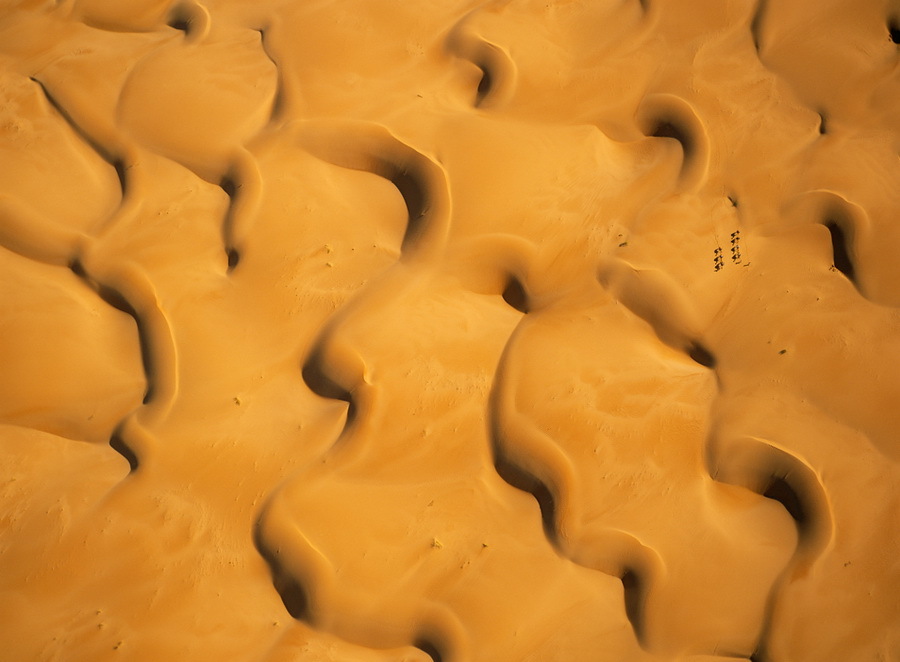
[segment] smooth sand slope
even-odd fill
[[[539,1],[261,0],[4,0],[0,15],[0,658],[11,661],[468,662],[890,662],[900,658],[900,2],[884,0],[543,0]]]

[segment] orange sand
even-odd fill
[[[867,662],[900,660],[900,42],[900,4],[894,0],[421,0],[186,0],[5,0],[0,11],[0,656],[8,661],[498,662],[617,662],[640,661]]]

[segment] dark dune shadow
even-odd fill
[[[240,261],[240,254],[236,247],[230,245],[230,239],[234,234],[236,208],[239,203],[241,185],[232,173],[223,177],[219,184],[220,188],[225,192],[229,200],[227,210],[221,228],[221,233],[227,260],[227,267],[229,272],[233,271],[238,265]]]
[[[128,171],[128,166],[121,156],[112,152],[108,147],[104,146],[75,121],[71,114],[64,107],[50,92],[43,82],[34,77],[29,78],[38,85],[49,104],[66,123],[76,135],[110,166],[114,169],[119,183],[122,201],[130,191]]]
[[[311,619],[308,596],[304,588],[284,567],[279,558],[279,553],[265,544],[261,530],[261,522],[257,520],[253,533],[254,544],[258,552],[266,562],[270,570],[274,586],[288,612],[292,618],[309,623]]]
[[[754,662],[770,662],[769,643],[781,596],[785,588],[797,574],[805,572],[822,551],[832,535],[833,525],[830,508],[823,484],[812,468],[802,460],[759,439],[749,438],[730,444],[729,448],[718,451],[718,457],[708,456],[711,477],[720,482],[742,486],[765,497],[779,502],[794,522],[797,530],[798,544],[792,558],[771,589],[766,605],[756,649],[749,659]]]
[[[366,122],[314,121],[297,124],[299,142],[314,156],[335,166],[366,172],[388,180],[397,188],[407,210],[407,222],[400,250],[400,261],[425,258],[443,246],[449,222],[449,190],[444,172],[432,159],[399,140],[384,127]],[[348,404],[347,416],[340,440],[349,439],[347,433],[362,414],[364,400],[358,388],[366,370],[359,357],[346,355],[334,344],[344,320],[370,305],[381,283],[368,285],[325,324],[301,368],[302,377],[309,388],[323,398],[342,401]],[[384,277],[389,281],[390,268]]]
[[[854,263],[850,254],[850,241],[848,235],[844,230],[842,223],[836,220],[827,220],[824,224],[830,234],[832,246],[833,262],[834,266],[852,282],[856,285],[856,273]]]
[[[429,157],[399,140],[383,127],[365,122],[334,122],[322,121],[302,124],[300,136],[302,145],[318,158],[340,167],[367,172],[386,179],[396,187],[402,197],[407,210],[407,225],[401,246],[401,259],[409,259],[423,250],[436,249],[443,245],[449,225],[450,198],[446,176],[441,167]]]
[[[816,473],[801,459],[756,438],[748,438],[731,442],[726,448],[708,451],[709,474],[719,482],[741,486],[765,497],[779,502],[795,522],[798,529],[801,547],[820,547],[829,536],[832,526],[829,506],[824,487]]]
[[[355,421],[358,410],[358,406],[352,393],[345,387],[338,383],[329,376],[325,366],[326,360],[320,345],[311,354],[302,367],[302,377],[308,388],[321,397],[329,399],[344,401],[348,404],[347,416],[345,425],[348,429]]]
[[[128,315],[134,320],[137,330],[144,373],[147,386],[143,399],[143,404],[149,404],[153,398],[155,378],[155,364],[154,355],[145,325],[140,316],[134,307],[121,292],[107,285],[99,283],[87,274],[81,262],[76,258],[70,262],[69,267],[71,271],[89,287],[108,305]]]
[[[276,123],[284,114],[287,107],[285,74],[283,69],[274,55],[269,44],[270,38],[266,29],[259,29],[260,39],[263,51],[275,69],[277,78],[276,83],[276,87],[269,119],[270,123]]]
[[[687,352],[689,357],[698,364],[710,369],[715,369],[716,365],[716,360],[714,355],[703,345],[697,342],[694,342],[688,347]]]
[[[51,106],[78,136],[84,142],[104,160],[115,168],[121,179],[124,177],[124,168],[117,166],[118,158],[86,132],[74,119],[71,115],[50,92],[43,82],[34,77],[29,78],[40,87],[46,99]]]
[[[635,569],[627,568],[620,578],[623,585],[626,616],[630,622],[637,638],[642,645],[646,645],[644,614],[644,606],[646,602],[647,586],[645,581]]]
[[[551,490],[545,482],[516,463],[506,452],[503,434],[495,420],[490,430],[490,437],[495,469],[502,479],[510,485],[533,496],[537,502],[541,512],[543,529],[549,540],[556,545],[557,539],[556,504]],[[502,298],[509,306],[526,315],[530,308],[527,294],[522,284],[517,278],[510,276],[502,293]],[[490,405],[492,410],[497,406],[498,399],[495,394]],[[502,370],[502,363],[508,359],[505,352],[498,370]],[[498,383],[495,378],[495,388]]]
[[[189,34],[191,30],[191,23],[189,18],[181,16],[171,18],[167,24],[170,27],[176,30]]]
[[[809,525],[809,515],[803,501],[785,477],[777,476],[773,476],[770,483],[764,490],[762,494],[765,497],[779,502],[794,520],[802,535],[803,530]]]
[[[515,414],[504,416],[504,410],[514,402],[507,390],[516,373],[509,366],[518,333],[514,333],[508,341],[498,364],[489,401],[489,437],[495,470],[506,483],[533,496],[539,507],[545,537],[560,555],[583,567],[617,578],[622,582],[625,614],[640,645],[646,648],[647,642],[645,616],[648,598],[657,575],[653,553],[630,534],[612,529],[600,533],[598,538],[586,543],[581,538],[583,531],[565,531],[569,524],[563,521],[569,485],[563,451],[545,453],[557,443],[525,420],[518,420]],[[528,294],[520,280],[509,274],[502,296],[507,304],[527,316],[532,307]],[[709,367],[715,364],[714,357],[701,345],[695,343],[692,355],[695,360]],[[524,455],[516,457],[515,448],[524,451]],[[572,525],[579,530],[581,523]]]
[[[489,69],[482,67],[482,76],[476,89],[476,100],[475,105],[479,106],[483,105],[484,101],[489,95],[494,85],[493,80],[493,75]]]
[[[110,438],[109,443],[110,447],[126,459],[129,465],[131,474],[137,471],[140,465],[139,459],[136,453],[127,443],[119,431],[116,431]]]
[[[196,2],[189,1],[176,4],[170,9],[166,24],[173,29],[183,32],[186,37],[193,39],[201,37],[209,30],[209,13]]]
[[[524,287],[520,281],[514,277],[510,277],[506,286],[501,295],[504,301],[513,308],[526,315],[530,309],[529,299]]]
[[[481,71],[482,75],[476,90],[475,107],[484,108],[499,104],[513,94],[515,86],[516,70],[515,65],[507,53],[498,47],[485,41],[476,46],[473,62]]]
[[[120,187],[122,199],[125,198],[129,191],[129,185],[127,171],[127,166],[123,160],[119,159],[115,159],[112,164],[116,172]]]
[[[550,490],[544,482],[518,466],[508,458],[503,449],[503,445],[495,433],[492,437],[492,447],[494,455],[494,465],[497,472],[503,480],[516,489],[532,494],[538,504],[541,513],[544,532],[550,541],[555,543],[557,538],[556,529],[556,506],[555,501]]]
[[[443,662],[444,657],[441,652],[439,646],[434,642],[428,639],[419,637],[415,640],[412,645],[421,650],[433,660],[433,662]]]
[[[387,177],[399,191],[404,201],[408,211],[408,220],[406,232],[403,240],[405,245],[414,237],[422,232],[421,224],[428,210],[429,201],[427,187],[423,181],[421,173],[385,164]]]
[[[681,145],[686,160],[691,159],[695,152],[695,142],[688,129],[675,118],[670,118],[659,122],[649,135],[661,138],[672,138],[678,141]]]
[[[135,309],[119,291],[105,285],[96,284],[95,288],[101,299],[109,305],[132,317],[136,324],[140,347],[141,356],[147,384],[147,388],[143,400],[143,404],[148,404],[153,400],[155,379],[156,373],[154,355],[145,325],[140,316]]]
[[[757,53],[761,51],[763,46],[762,37],[762,28],[768,6],[768,0],[759,0],[757,6],[750,24],[750,30],[752,39]]]
[[[711,149],[706,128],[693,106],[683,98],[669,93],[653,93],[643,97],[637,109],[635,117],[638,127],[645,136],[673,140],[677,141],[681,148],[682,158],[680,177],[680,186],[690,188],[700,185],[706,179]]]
[[[448,52],[475,65],[482,72],[475,92],[474,107],[479,108],[493,107],[501,104],[512,96],[516,88],[517,67],[508,53],[498,46],[488,41],[470,26],[469,21],[470,16],[465,16],[450,32],[446,41],[446,48]]]
[[[852,201],[832,191],[821,189],[817,189],[800,195],[786,207],[786,213],[790,216],[814,225],[820,225],[828,231],[831,245],[831,266],[845,276],[862,296],[868,299],[878,301],[869,290],[865,273],[860,273],[861,264],[857,250],[858,245],[866,245],[870,240],[870,221],[864,209]]]
[[[240,261],[240,253],[234,248],[229,248],[226,252],[227,267],[228,271],[233,271],[238,265]]]

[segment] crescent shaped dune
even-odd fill
[[[892,0],[175,0],[8,0],[0,4],[0,662],[900,662],[900,3]]]

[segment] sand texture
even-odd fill
[[[899,662],[900,639],[900,1],[890,0],[3,0],[0,4],[0,661],[155,662]]]

